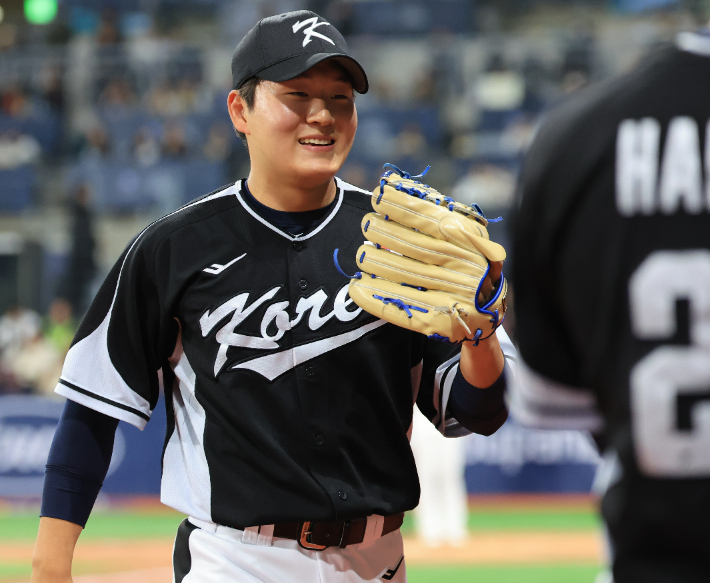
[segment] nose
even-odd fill
[[[332,125],[335,121],[335,119],[327,105],[326,101],[322,99],[314,99],[309,110],[307,118],[307,122],[310,123],[322,125]]]

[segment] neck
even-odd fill
[[[276,210],[290,212],[299,212],[319,209],[325,207],[334,200],[336,192],[336,186],[334,178],[330,177],[326,182],[307,186],[285,182],[279,176],[265,176],[256,174],[252,171],[249,175],[248,182],[249,190],[256,200],[268,207]]]

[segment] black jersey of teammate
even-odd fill
[[[417,474],[407,436],[415,400],[423,413],[448,434],[467,433],[453,418],[440,419],[458,363],[458,349],[384,322],[359,309],[347,295],[348,280],[337,272],[332,257],[337,247],[342,268],[354,274],[356,249],[362,244],[361,217],[370,210],[370,194],[337,180],[336,203],[318,228],[298,238],[279,231],[244,203],[239,183],[197,200],[148,227],[130,243],[101,288],[70,349],[57,392],[91,408],[141,427],[149,418],[159,396],[158,370],[162,370],[167,397],[169,427],[163,459],[162,502],[198,519],[235,527],[300,520],[344,519],[375,514],[387,515],[414,508],[419,494]]]
[[[548,426],[587,428],[599,432],[607,446],[606,489],[602,510],[613,539],[616,581],[710,581],[710,288],[710,37],[687,33],[679,36],[677,44],[657,49],[628,74],[572,98],[547,116],[531,147],[521,177],[521,202],[515,221],[513,282],[519,350],[529,370],[526,384],[516,391],[512,413],[531,422]]]

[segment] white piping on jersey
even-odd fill
[[[153,222],[140,232],[127,251],[119,272],[111,304],[101,324],[87,336],[71,347],[66,357],[61,377],[80,388],[99,397],[104,397],[137,410],[149,417],[152,413],[149,402],[129,386],[114,367],[108,349],[108,329],[126,261],[135,246],[152,226],[190,207],[233,194],[234,185],[219,192],[185,206]],[[146,424],[146,420],[130,412],[74,390],[59,383],[55,392],[89,408],[127,422],[142,430]],[[93,386],[97,386],[100,392],[95,393],[89,389]]]
[[[386,324],[386,320],[377,320],[353,330],[327,338],[249,360],[236,365],[232,369],[250,370],[272,381],[279,376],[307,361],[357,340],[369,332]]]
[[[692,32],[682,32],[677,35],[675,41],[677,47],[684,51],[703,56],[710,56],[710,37]]]
[[[451,389],[453,382],[459,367],[460,353],[457,354],[439,366],[436,371],[434,384],[433,403],[437,413],[431,421],[442,435],[446,435],[446,412]],[[467,430],[463,435],[471,432]]]
[[[209,468],[204,447],[204,437],[206,417],[204,409],[195,396],[196,375],[183,350],[180,339],[176,350],[180,356],[173,369],[175,376],[175,389],[166,392],[166,398],[172,398],[174,412],[175,426],[164,452],[161,486],[161,502],[183,513],[202,520],[211,521],[211,484]]]
[[[330,213],[320,224],[317,228],[303,236],[293,236],[279,229],[270,223],[253,210],[243,199],[241,195],[241,186],[242,180],[235,184],[240,184],[236,191],[236,196],[238,200],[247,212],[260,222],[271,230],[291,241],[301,241],[306,240],[314,236],[324,228],[332,219],[337,213],[343,201],[343,189],[339,187],[336,179],[336,186],[338,187],[337,196],[337,201],[334,208]]]
[[[335,176],[336,184],[341,190],[352,190],[357,191],[368,196],[372,197],[373,193],[370,191],[361,188],[346,182],[339,178]]]

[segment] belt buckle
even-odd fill
[[[302,547],[309,550],[320,551],[325,550],[329,545],[320,545],[313,543],[310,539],[312,532],[310,528],[313,523],[312,521],[304,521],[302,526],[300,535],[299,544]]]

